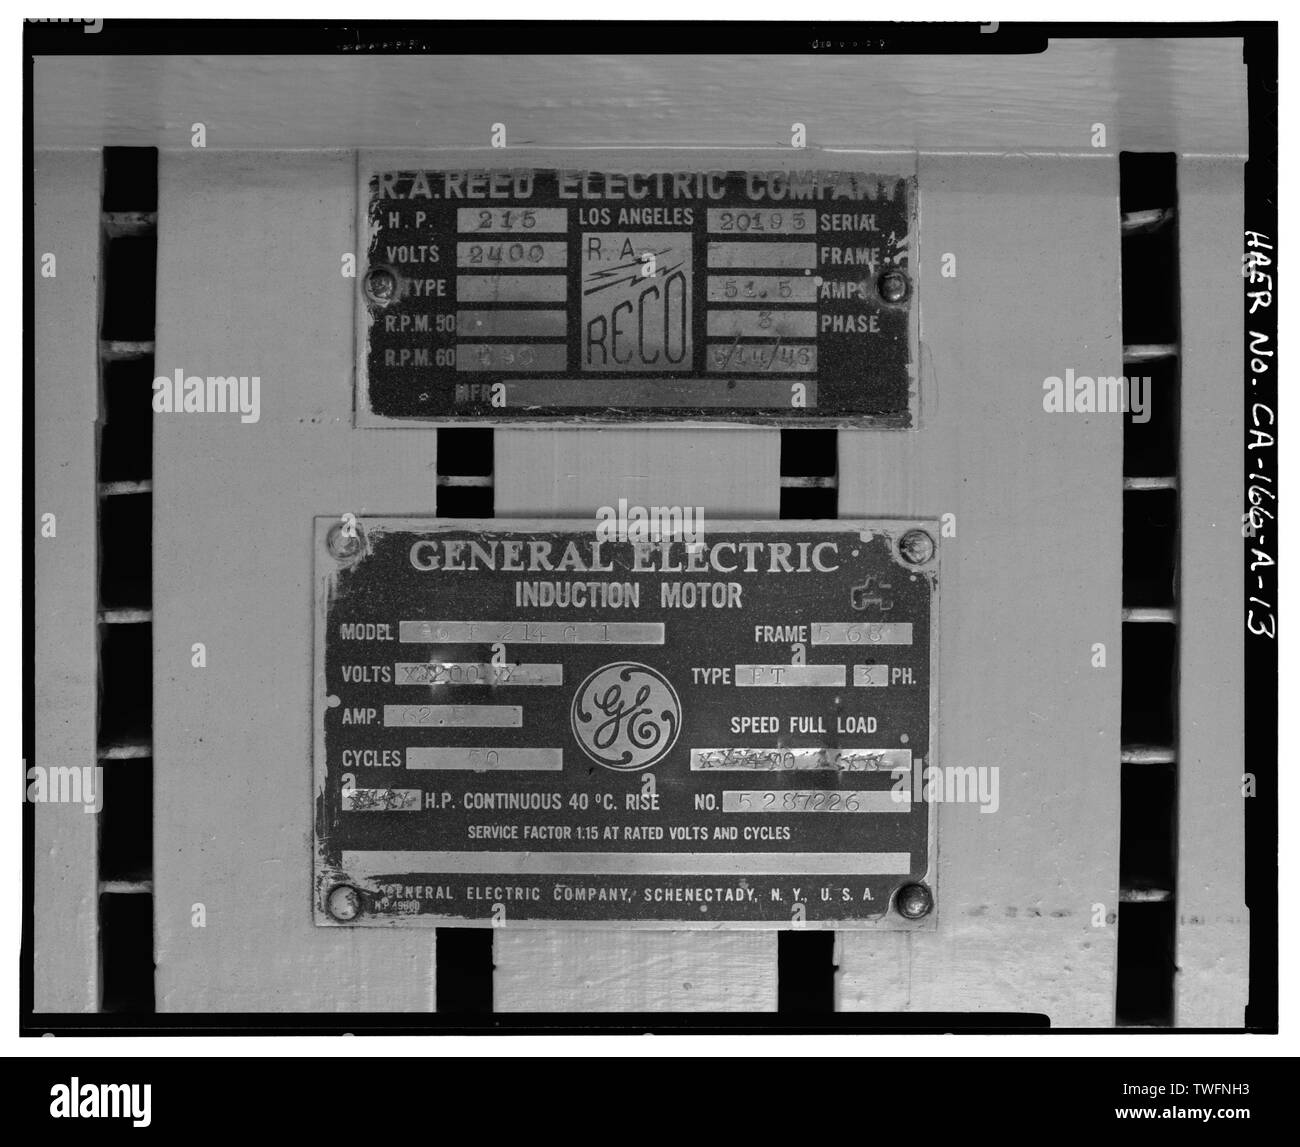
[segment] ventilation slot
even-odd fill
[[[437,478],[436,515],[445,518],[490,518],[494,516],[494,432],[490,429],[452,427],[437,430]],[[436,943],[436,1011],[465,1015],[489,1013],[493,1011],[493,933],[490,929],[438,928]]]
[[[1177,778],[1177,695],[1179,314],[1175,156],[1163,154],[1120,154],[1122,300],[1125,376],[1142,380],[1147,403],[1145,411],[1131,405],[1124,427],[1121,810],[1116,1020],[1118,1026],[1173,1026],[1173,1008]]]
[[[152,935],[153,913],[152,886],[144,882],[135,882],[125,887],[105,883],[100,895],[100,934],[101,1012],[138,1014],[152,1012],[154,999]]]
[[[831,931],[778,932],[777,1013],[805,1014],[814,1013],[832,1013],[835,1009],[835,933]]]
[[[152,451],[152,395],[153,361],[151,356],[105,362],[101,368],[101,408],[99,474],[102,496],[148,492],[151,488],[150,480]]]
[[[493,1009],[493,931],[489,929],[463,928],[438,928],[436,944],[436,1010],[440,1013],[449,1013],[462,1015],[491,1013]]]
[[[780,518],[785,519],[835,519],[838,515],[838,431],[831,430],[794,429],[781,431],[780,468]],[[830,931],[783,931],[778,934],[778,1012],[798,1014],[834,1012],[835,1008],[835,933]]]
[[[138,1014],[154,1012],[152,793],[152,394],[156,267],[157,149],[111,148],[105,150],[101,227],[100,391],[98,469],[99,493],[99,657],[98,756],[102,771],[98,853],[100,905],[100,1008],[105,1012]]]
[[[838,515],[838,477],[837,430],[796,429],[781,431],[780,472],[780,518],[785,519],[835,519]]]
[[[489,429],[467,428],[450,428],[437,431],[437,483],[436,514],[441,517],[474,518],[489,518],[494,516],[493,466],[494,460],[493,430]]]

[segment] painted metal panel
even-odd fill
[[[869,972],[880,951],[851,937],[841,944],[841,1007],[1047,1010],[1056,1022],[1110,1023],[1114,929],[1090,927],[1092,905],[1114,906],[1118,815],[1118,688],[1087,664],[1092,640],[1119,650],[1119,421],[1043,413],[1040,380],[1086,353],[1117,361],[1117,248],[1095,237],[1119,232],[1111,163],[969,160],[930,164],[936,189],[922,200],[941,225],[931,250],[959,252],[959,278],[926,314],[934,436],[842,432],[842,514],[957,512],[959,531],[942,621],[946,665],[999,658],[988,672],[943,682],[959,700],[946,707],[964,762],[1003,767],[1014,829],[970,806],[944,807],[940,883],[955,924],[933,934],[901,997]],[[388,933],[322,942],[287,904],[302,902],[285,831],[309,848],[303,802],[288,778],[308,760],[309,628],[286,605],[290,585],[309,604],[310,518],[353,503],[359,512],[427,512],[432,500],[432,437],[415,432],[397,453],[349,426],[348,372],[339,368],[352,293],[322,232],[345,244],[354,201],[348,160],[318,155],[279,161],[273,174],[259,158],[163,157],[161,282],[158,369],[261,373],[264,414],[257,425],[160,418],[157,487],[178,491],[159,507],[158,535],[175,539],[157,558],[155,607],[158,654],[159,833],[159,912],[160,1000],[165,1008],[429,1006],[430,951],[405,948]],[[498,431],[497,508],[501,516],[589,516],[615,492],[643,504],[701,504],[718,516],[776,517],[778,435],[768,431]],[[503,930],[496,933],[496,1004],[501,1010],[775,1006],[775,939],[770,935],[568,933]],[[1073,602],[1068,632],[1014,606],[981,571],[1012,547],[1026,550],[1041,597]],[[280,547],[226,546],[253,526],[246,508],[270,479],[284,490],[258,521]],[[257,248],[271,236],[229,233],[256,195],[275,238],[273,261]],[[227,920],[215,942],[189,926],[189,905],[208,896]],[[308,307],[264,309],[261,294],[289,281],[309,290]],[[226,663],[190,669],[190,643],[204,638],[232,650]],[[1005,322],[1049,300],[1073,325]],[[1003,948],[1030,969],[990,980],[985,957]],[[1026,427],[1022,451],[1004,453],[1005,418],[1018,409]],[[981,746],[988,712],[1007,718],[995,751]],[[250,856],[272,881],[244,898]],[[305,212],[297,188],[312,178],[323,203]],[[240,758],[273,743],[276,758],[252,770]],[[233,363],[232,346],[266,361]],[[241,792],[240,817],[229,816],[230,793]],[[644,979],[627,970],[630,956],[644,961]],[[1077,967],[1068,982],[1058,975],[1063,959]],[[243,714],[240,734],[220,710]],[[426,970],[397,973],[405,957]],[[957,296],[963,272],[975,285]],[[1059,244],[1073,227],[1078,245]]]
[[[35,296],[34,476],[36,535],[27,543],[34,547],[35,669],[35,759],[28,767],[90,769],[96,767],[97,637],[97,512],[96,462],[99,386],[97,361],[101,157],[97,151],[37,152],[34,171],[34,248],[39,261],[47,252],[56,258],[54,277],[44,277],[37,265],[30,288]],[[97,819],[78,804],[41,803],[35,807],[34,899],[34,1005],[36,1012],[87,1012],[98,1007],[98,962]],[[55,514],[55,537],[41,537],[41,516]]]
[[[352,428],[351,332],[354,280],[341,276],[341,258],[353,242],[354,157],[335,153],[277,156],[161,154],[156,374],[260,378],[258,420],[245,423],[237,413],[155,415],[154,627],[155,657],[155,892],[158,1010],[163,1011],[421,1011],[434,1009],[434,935],[376,934],[367,941],[347,931],[315,929],[301,890],[311,862],[311,519],[344,507],[353,511],[427,512],[435,496],[435,437],[402,430],[380,436]],[[192,666],[195,642],[206,648],[206,669]],[[206,926],[192,925],[196,904],[206,906]]]
[[[260,420],[160,415],[156,428],[155,614],[156,826],[159,1008],[170,1011],[424,1009],[433,1007],[433,935],[313,929],[300,892],[309,861],[311,518],[340,512],[429,514],[434,500],[433,435],[352,428],[353,281],[339,275],[340,256],[355,249],[355,158],[352,154],[246,155],[217,147],[475,146],[496,118],[543,145],[679,141],[704,146],[783,145],[782,133],[746,94],[746,64],[718,117],[698,117],[708,70],[700,61],[614,61],[580,82],[541,60],[536,79],[577,111],[561,127],[541,109],[465,92],[510,92],[498,61],[346,60],[158,61],[38,60],[38,141],[189,142],[138,104],[194,107],[192,119],[228,124],[211,151],[162,155],[157,371],[260,377]],[[922,310],[922,435],[841,431],[841,515],[956,515],[956,535],[945,540],[943,716],[946,761],[1001,769],[999,813],[959,804],[942,807],[941,925],[933,934],[842,938],[838,1006],[870,1010],[1045,1011],[1057,1025],[1112,1023],[1118,853],[1121,445],[1119,417],[1044,413],[1041,380],[1074,365],[1120,374],[1118,222],[1113,153],[1070,159],[922,157],[923,264],[934,278]],[[918,60],[823,61],[792,79],[793,101],[818,110],[817,141],[862,147],[861,106],[875,102],[880,145],[1090,152],[1087,129],[1100,119],[1118,125],[1108,144],[1240,154],[1245,123],[1238,44],[1150,41],[1144,44],[1064,44],[1006,68],[1008,116],[988,117],[990,74],[985,62],[919,61],[943,99],[916,98],[896,71]],[[776,518],[778,435],[769,431],[498,431],[496,509],[500,516],[587,516],[621,494],[642,504],[702,504],[719,517]],[[512,932],[495,933],[499,1010],[769,1009],[775,1006],[775,938],[769,934]],[[1225,210],[1233,179],[1216,168],[1188,188],[1205,213]],[[1217,991],[1208,947],[1186,990]],[[111,129],[86,112],[88,90],[102,95]],[[934,274],[942,253],[957,254],[956,280]],[[636,79],[645,104],[609,101]],[[1185,607],[1202,608],[1211,587],[1194,582]],[[191,667],[193,642],[207,645],[208,668]],[[1107,646],[1108,669],[1091,668],[1093,644]],[[432,141],[427,115],[432,100],[444,109]],[[207,905],[207,928],[191,927],[193,904]],[[1239,922],[1215,924],[1242,945]]]
[[[920,174],[923,227],[922,406],[927,429],[914,437],[841,431],[840,514],[892,512],[950,519],[940,617],[941,740],[945,765],[998,770],[998,811],[974,802],[939,805],[939,929],[905,936],[840,935],[837,1005],[843,1010],[1047,1013],[1054,1025],[1107,1026],[1113,1023],[1118,865],[1122,415],[1047,413],[1042,382],[1072,367],[1082,374],[1122,374],[1119,304],[1119,227],[1116,165],[1109,161],[923,157]],[[935,275],[945,252],[956,255],[956,278]],[[1107,668],[1091,667],[1095,643],[1106,646]]]
[[[1249,988],[1249,915],[1245,903],[1243,775],[1252,768],[1244,758],[1244,585],[1240,562],[1243,471],[1242,334],[1238,316],[1247,286],[1241,276],[1243,202],[1242,167],[1237,161],[1186,160],[1179,169],[1180,280],[1182,284],[1179,617],[1178,852],[1175,896],[1176,928],[1175,1025],[1182,1027],[1241,1027]]]
[[[507,429],[497,432],[496,510],[499,517],[594,517],[598,508],[624,496],[634,505],[703,505],[706,515],[727,518],[773,519],[779,516],[779,434],[773,431],[696,429],[687,435],[679,431],[623,428],[540,431]],[[776,1005],[776,935],[767,931],[745,933],[510,930],[495,931],[495,1005],[498,1011],[772,1011]]]
[[[440,55],[43,57],[34,62],[35,143],[43,147],[119,145],[190,147],[191,123],[205,123],[209,149],[293,149],[477,147],[488,153],[493,123],[506,124],[508,142],[573,148],[671,144],[721,150],[751,146],[789,149],[792,121],[806,124],[810,145],[843,148],[1092,154],[1095,123],[1108,126],[1107,148],[1244,155],[1246,148],[1245,76],[1240,39],[1052,40],[1042,54],[994,56],[817,54],[809,43],[792,45],[801,56],[588,56]]]

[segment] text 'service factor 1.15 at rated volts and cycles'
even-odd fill
[[[393,519],[316,520],[315,911],[320,924],[622,922],[652,926],[927,926],[897,910],[900,890],[933,896],[935,824],[920,776],[935,757],[938,532],[934,522],[711,522],[702,536],[647,539],[623,528],[601,535],[589,522]]]

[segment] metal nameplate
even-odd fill
[[[933,923],[935,815],[924,777],[935,756],[937,528],[921,521],[695,522],[690,530],[651,534],[619,516],[599,523],[549,520],[316,519],[314,917],[319,924],[619,924],[682,927],[925,927]]]
[[[890,166],[856,166],[820,155],[817,166],[758,169],[667,167],[577,169],[363,165],[363,265],[359,270],[358,421],[366,425],[472,420],[562,423],[574,420],[908,426],[915,424],[916,291],[912,276],[916,213],[914,176]]]

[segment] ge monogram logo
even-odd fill
[[[571,723],[576,738],[588,756],[603,766],[617,770],[633,770],[646,768],[660,761],[671,749],[679,733],[681,717],[680,701],[671,684],[657,671],[639,663],[617,662],[603,667],[590,674],[575,693],[571,710]]]

